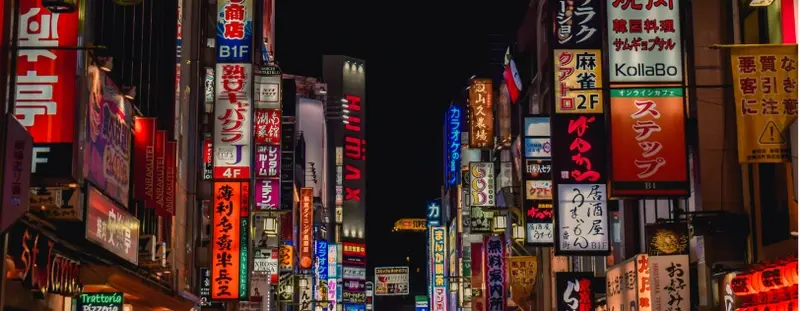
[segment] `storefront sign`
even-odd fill
[[[460,175],[460,163],[461,137],[462,125],[461,127],[462,110],[459,106],[451,105],[447,113],[446,127],[447,127],[445,148],[446,162],[446,174],[445,178],[447,186],[455,186]]]
[[[247,183],[237,182],[214,182],[214,204],[212,220],[212,245],[212,275],[211,296],[213,300],[246,299],[248,295],[247,286],[247,247],[246,232],[243,228],[241,219],[247,219],[248,208],[247,204],[249,192]],[[245,255],[241,254],[244,249]]]
[[[555,40],[552,41],[555,48],[594,48],[599,47],[602,36],[602,18],[600,5],[602,2],[598,0],[580,1],[576,3],[568,0],[557,0],[553,4],[555,23],[554,36]]]
[[[131,104],[122,95],[110,77],[93,65],[87,70],[92,82],[87,85],[90,93],[88,106],[86,132],[87,142],[84,154],[84,176],[124,207],[128,206],[130,182],[131,130],[132,119],[130,114],[125,114],[132,111]]]
[[[217,2],[217,8],[216,27],[217,31],[216,38],[216,58],[218,63],[229,62],[243,62],[248,63],[251,61],[253,34],[253,0],[221,0]],[[217,67],[217,73],[221,72]]]
[[[553,245],[553,240],[554,229],[553,226],[553,207],[552,200],[546,201],[547,200],[532,201],[526,200],[525,204],[526,222],[526,226],[527,230],[526,235],[526,243],[534,245]]]
[[[556,272],[556,290],[555,295],[558,299],[556,311],[588,311],[593,310],[594,296],[592,289],[594,280],[594,275],[590,272]],[[623,311],[621,310],[613,310],[616,311]]]
[[[409,295],[409,267],[376,267],[374,275],[375,277],[375,296]]]
[[[533,245],[550,246],[553,242],[553,200],[552,163],[551,159],[552,153],[550,121],[550,117],[534,116],[525,116],[523,123],[524,158],[523,178],[524,184],[525,198],[523,203],[526,214],[526,243]]]
[[[16,118],[25,126],[35,142],[45,144],[74,142],[75,128],[76,90],[78,50],[67,48],[78,46],[79,20],[79,13],[53,13],[44,7],[41,0],[20,0],[19,5],[19,31],[18,44],[21,48],[17,60],[15,110]],[[49,50],[27,49],[32,48],[63,48]]]
[[[513,256],[508,259],[510,274],[510,284],[512,297],[528,297],[535,292],[534,291],[538,275],[537,258],[536,256]],[[525,299],[519,299],[517,303],[525,310],[532,310],[534,307],[533,302]]]
[[[611,89],[611,148],[612,154],[611,191],[612,196],[632,197],[653,197],[658,196],[687,197],[689,193],[688,160],[685,135],[685,108],[683,88],[644,88],[630,89]]]
[[[507,293],[507,260],[504,259],[506,253],[505,249],[506,245],[502,236],[484,236],[484,242],[486,254],[485,270],[487,275],[486,280],[486,311],[501,311],[505,310]]]
[[[346,266],[342,268],[342,270],[343,274],[342,279],[366,280],[366,272],[365,268],[361,267],[348,267]]]
[[[209,104],[214,103],[215,95],[215,75],[214,68],[207,67],[205,68],[204,87],[204,93],[205,103]]]
[[[200,279],[199,277],[200,283],[199,288],[200,306],[209,306],[211,303],[211,270],[208,268],[200,268]]]
[[[637,254],[633,260],[635,267],[637,277],[635,290],[637,299],[636,302],[639,311],[651,311],[651,302],[650,273],[648,264],[648,255],[644,254]]]
[[[526,137],[524,140],[524,156],[527,158],[551,158],[551,143],[549,137],[536,138],[532,137]]]
[[[555,236],[556,252],[557,256],[574,255],[588,256],[588,254],[596,254],[596,256],[606,256],[610,251],[606,189],[606,184],[559,184],[558,189],[558,196],[559,200],[558,209],[555,217],[557,232]]]
[[[469,180],[471,200],[470,205],[474,207],[495,207],[495,188],[494,163],[488,162],[469,162]]]
[[[469,94],[470,125],[469,134],[469,147],[475,149],[491,149],[493,146],[494,132],[494,114],[492,102],[492,81],[489,79],[472,79],[470,83]]]
[[[217,63],[216,68],[217,75],[216,92],[216,100],[214,116],[214,155],[213,162],[215,179],[250,179],[250,162],[252,133],[251,126],[251,104],[252,92],[250,84],[251,76],[251,64],[227,64]],[[249,0],[219,0],[220,8],[227,2],[230,6],[237,5],[232,1],[249,2]]]
[[[280,178],[280,145],[257,145],[255,150],[256,158],[255,167],[256,165],[256,177],[267,178]]]
[[[329,275],[328,264],[328,240],[317,240],[315,254],[316,262],[315,281],[316,279],[315,288],[315,299],[320,301],[325,300],[328,294],[328,287],[327,287]]]
[[[262,75],[261,73],[257,73],[255,79],[256,99],[256,109],[276,109],[280,110],[281,106],[281,84],[282,82],[280,74],[274,75]]]
[[[470,228],[473,233],[490,232],[492,231],[492,221],[494,217],[494,211],[490,211],[484,210],[479,207],[471,207],[470,216]]]
[[[687,310],[692,306],[690,291],[692,287],[690,275],[690,268],[689,255],[673,255],[671,256],[649,256],[648,261],[649,272],[651,275],[650,281],[651,297],[652,311]]]
[[[312,311],[312,302],[313,298],[312,279],[311,275],[299,275],[299,311]]]
[[[203,180],[211,180],[213,177],[213,140],[209,138],[205,138],[203,142]]]
[[[287,271],[291,271],[293,268],[293,246],[284,244],[279,246],[279,270],[282,272]]]
[[[428,200],[426,203],[426,216],[427,226],[435,226],[441,224],[441,200]]]
[[[253,124],[254,130],[254,139],[256,144],[265,144],[280,145],[281,137],[280,129],[281,129],[281,109],[255,109],[255,116]]]
[[[257,179],[255,182],[255,189],[256,193],[255,200],[256,210],[278,210],[280,203],[280,180],[276,179]]]
[[[155,180],[154,176],[156,167],[155,151],[157,126],[156,122],[157,118],[139,117],[134,117],[134,179],[135,183],[134,188],[134,198],[138,200],[143,200],[145,205],[151,208],[155,207]]]
[[[358,209],[361,213],[365,212],[366,207],[365,203],[366,193],[365,177],[366,173],[366,132],[362,122],[366,117],[362,108],[363,103],[360,97],[352,95],[345,95],[349,112],[347,121],[345,119],[344,130],[343,162],[344,176],[343,186],[344,188],[344,200],[353,202],[358,205]]]
[[[87,194],[87,204],[86,231],[85,235],[86,239],[102,247],[112,253],[136,265],[138,264],[139,236],[139,220],[124,210],[118,207],[108,198],[103,195],[100,191],[90,185]]]
[[[106,292],[104,293],[81,293],[76,300],[77,305],[75,310],[80,311],[93,311],[97,310],[108,311],[123,311],[123,292]]]
[[[431,257],[429,262],[432,262],[432,287],[433,295],[432,297],[433,311],[445,311],[447,307],[447,292],[448,292],[445,273],[445,257],[446,243],[445,239],[446,235],[446,231],[445,227],[439,226],[430,228]]]
[[[294,289],[294,275],[290,272],[281,272],[280,276],[278,288],[278,302],[289,302],[293,301]]]
[[[29,186],[30,188],[33,143],[33,139],[23,126],[10,114],[6,116],[6,137],[3,171],[3,191],[2,214],[0,214],[0,232],[4,232],[14,223],[28,211],[28,204],[30,195]]]
[[[63,255],[57,250],[60,246],[57,242],[52,240],[47,236],[22,224],[18,224],[9,231],[9,243],[8,256],[15,262],[16,271],[8,272],[15,279],[20,279],[25,287],[37,293],[52,293],[67,296],[73,296],[82,292],[83,284],[80,278],[80,263]]]
[[[686,223],[677,222],[675,223],[661,223],[647,224],[645,227],[645,240],[647,244],[648,254],[652,256],[681,255],[689,255],[689,239],[690,241],[688,226]]]
[[[427,223],[426,219],[422,218],[417,219],[415,218],[404,218],[396,221],[394,225],[394,230],[405,231],[425,231],[427,228]]]
[[[731,62],[737,118],[738,155],[740,163],[785,163],[790,161],[791,155],[787,130],[791,123],[797,119],[798,95],[797,85],[798,73],[797,45],[771,46],[755,46],[750,45],[731,48]]]
[[[607,1],[607,22],[610,75],[609,81],[614,82],[679,82],[683,80],[682,63],[682,56],[679,1],[663,1]]]
[[[602,73],[602,63],[601,50],[597,49],[590,50],[554,50],[554,58],[556,73],[554,86],[556,98],[555,113],[603,113],[603,97],[601,88],[603,84]]]
[[[553,144],[553,160],[554,168],[558,170],[552,175],[557,183],[604,183],[606,179],[606,162],[605,147],[607,143],[606,132],[604,126],[604,118],[602,114],[595,115],[571,114],[569,115],[557,115],[552,118],[553,142],[559,142]]]
[[[300,269],[310,269],[313,261],[313,245],[312,247],[313,237],[312,235],[313,231],[313,188],[300,188],[300,225],[299,232],[300,238],[299,242],[300,254]]]

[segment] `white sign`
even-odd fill
[[[217,63],[216,68],[216,98],[214,120],[213,163],[214,167],[213,178],[218,179],[235,179],[250,178],[252,128],[252,108],[251,102],[252,94],[250,85],[251,73],[251,64],[227,64]]]
[[[531,244],[542,244],[553,243],[553,223],[526,223],[527,228],[526,241]]]
[[[606,301],[607,311],[624,311],[623,300],[624,302],[623,291],[625,286],[624,281],[624,273],[621,264],[607,269],[606,274]]]
[[[313,298],[312,279],[311,275],[301,275],[299,281],[299,291],[300,289],[299,298],[299,311],[312,311],[312,300]]]
[[[338,252],[337,248],[337,244],[328,244],[328,258],[327,262],[328,266],[328,278],[334,280],[338,277],[337,272]],[[335,291],[335,287],[331,288]]]
[[[679,1],[675,0],[663,1],[607,1],[607,18],[610,82],[679,82],[683,80],[682,65],[682,56]]]
[[[609,252],[608,222],[606,192],[606,184],[560,184],[558,188],[558,201],[559,199],[557,218],[558,222],[556,240],[556,248],[559,253],[576,252]]]
[[[366,280],[366,272],[365,268],[349,267],[344,267],[342,268],[343,274],[342,279],[364,280]]]
[[[376,267],[374,275],[375,279],[375,296],[407,295],[409,294],[409,267],[404,266],[402,267]]]
[[[622,270],[623,282],[622,295],[623,307],[620,311],[636,311],[638,305],[637,300],[638,296],[637,294],[638,290],[637,285],[637,271],[636,262],[633,260],[627,260],[621,264]]]
[[[670,256],[649,256],[648,263],[650,273],[651,303],[652,311],[683,310],[689,310],[691,306],[691,300],[690,293],[691,283],[689,275],[689,255],[674,255]]]
[[[281,109],[281,104],[280,100],[281,96],[281,76],[273,75],[269,76],[255,76],[255,89],[256,93],[255,104],[256,108],[261,109]]]
[[[214,89],[215,85],[215,73],[213,68],[205,68],[204,92],[205,98],[205,103],[214,103],[215,95]]]
[[[265,272],[270,275],[278,275],[278,249],[256,249],[254,259],[254,263],[253,272]]]
[[[472,207],[495,207],[495,185],[494,164],[490,162],[469,162],[469,187],[471,199],[470,201]]]

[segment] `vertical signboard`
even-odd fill
[[[690,275],[690,268],[689,255],[672,255],[668,256],[648,256],[648,262],[649,272],[651,275],[650,281],[651,297],[651,311],[688,310],[692,305],[690,291],[692,286]]]
[[[165,147],[165,152],[164,171],[165,175],[164,182],[164,210],[156,210],[157,214],[160,216],[170,217],[175,215],[176,190],[177,166],[177,141],[167,141]]]
[[[448,291],[445,273],[445,262],[446,238],[445,227],[441,226],[430,227],[431,254],[432,253],[431,259],[432,265],[432,289],[433,293],[432,300],[432,311],[445,311],[447,307],[447,295]]]
[[[78,51],[69,47],[78,47],[79,13],[53,13],[44,7],[41,0],[20,0],[19,5],[19,31],[18,44],[20,48],[17,58],[15,112],[17,118],[33,137],[35,144],[70,144],[75,141],[76,82]],[[24,49],[27,47],[34,48],[54,48],[48,50]]]
[[[484,242],[486,254],[485,270],[486,274],[486,311],[502,311],[506,309],[507,285],[507,260],[504,259],[506,252],[506,244],[503,236],[484,236]]]
[[[595,279],[591,272],[556,272],[556,292],[555,294],[558,299],[556,311],[586,311],[593,310],[594,298],[594,294],[593,290]],[[609,311],[613,310],[609,305]]]
[[[470,81],[469,98],[470,123],[469,136],[469,147],[473,149],[489,149],[493,148],[494,138],[494,118],[492,100],[492,81],[489,79],[473,79]]]
[[[328,291],[329,291],[328,284],[329,273],[328,266],[328,240],[317,240],[315,249],[316,267],[315,276],[316,274],[315,295],[315,299],[318,301],[323,301],[327,299]]]
[[[555,19],[553,47],[558,48],[569,48],[574,49],[599,46],[602,35],[601,1],[580,1],[576,3],[570,0],[558,0],[554,2],[554,21]]]
[[[471,250],[471,264],[470,271],[472,275],[471,279],[472,301],[472,308],[476,311],[486,311],[486,295],[483,290],[486,276],[484,272],[484,264],[486,257],[483,243],[471,243],[470,252]]]
[[[200,268],[200,274],[199,281],[200,279],[199,289],[200,307],[211,305],[210,287],[211,289],[211,270],[208,268]]]
[[[534,293],[536,282],[538,275],[537,256],[513,256],[508,259],[510,281],[508,282],[510,287],[511,297],[530,297],[530,295]],[[533,310],[535,302],[527,299],[518,299],[518,303],[523,310]]]
[[[688,161],[685,134],[685,110],[683,88],[639,88],[611,89],[610,96],[612,169],[611,174],[611,195],[617,197],[633,196],[640,197],[656,197],[660,196],[687,197],[689,193]]]
[[[344,121],[343,167],[344,181],[343,179],[344,195],[344,201],[355,203],[359,208],[362,214],[365,208],[366,190],[366,135],[362,120],[365,116],[361,106],[361,98],[353,95],[345,95],[348,113]]]
[[[207,67],[205,68],[204,83],[204,100],[205,104],[213,104],[215,100],[215,75],[214,68]]]
[[[602,90],[602,63],[601,50],[597,49],[587,50],[554,50],[555,72],[555,82],[554,86],[556,99],[555,109],[556,113],[603,113]]]
[[[255,163],[255,173],[257,178],[280,178],[279,172],[280,170],[280,146],[270,145],[257,145],[255,151],[256,160]]]
[[[253,24],[253,0],[218,0],[217,5],[216,28],[216,58],[218,63],[225,62],[236,62],[249,63],[251,60],[253,33],[254,29]]]
[[[247,278],[246,257],[242,258],[241,250],[241,243],[247,241],[241,241],[242,232],[248,232],[241,225],[240,219],[248,214],[244,204],[248,199],[249,191],[243,191],[247,184],[240,182],[215,182],[213,189],[214,205],[213,210],[212,223],[212,246],[211,265],[212,273],[211,296],[212,300],[218,300],[239,299],[241,293],[245,293],[243,298],[247,297]],[[244,270],[242,272],[242,260],[245,259]]]
[[[798,52],[797,45],[786,45],[784,46],[749,46],[735,47],[731,49],[731,62],[737,120],[738,155],[740,163],[785,163],[790,161],[789,134],[787,130],[793,121],[797,119],[798,79]]]
[[[299,279],[299,311],[312,311],[313,296],[312,279],[312,275],[298,275]]]
[[[469,162],[469,176],[470,194],[471,198],[470,205],[473,207],[495,207],[495,186],[494,163],[490,162]]]
[[[446,159],[445,167],[445,184],[449,187],[454,187],[457,183],[461,173],[460,161],[461,141],[461,129],[462,108],[455,105],[451,105],[447,112],[446,126],[445,161]]]
[[[156,209],[156,211],[163,210],[165,202],[164,198],[165,188],[165,180],[166,174],[165,169],[166,151],[167,133],[163,130],[158,130],[156,133],[156,142],[154,150],[155,154],[154,190],[155,202],[154,206],[150,207]]]
[[[282,124],[282,129],[281,133],[282,137],[280,151],[281,151],[280,162],[280,168],[279,172],[281,181],[281,210],[292,210],[294,206],[295,189],[294,186],[294,173],[295,159],[294,155],[295,145],[295,121],[294,117],[284,117]]]
[[[313,238],[312,234],[313,230],[313,188],[300,188],[300,222],[299,233],[300,237],[299,241],[300,269],[310,269],[313,261],[312,254],[313,249],[312,245]]]
[[[551,158],[552,146],[550,139],[550,117],[529,116],[524,118],[523,126],[524,152],[524,168],[523,177],[525,194],[524,201],[524,211],[526,215],[526,242],[531,245],[548,246],[553,245],[553,193],[552,162]]]
[[[214,156],[213,160],[214,170],[213,179],[250,179],[250,162],[252,133],[251,128],[251,102],[252,94],[250,85],[251,73],[251,64],[224,64],[218,63],[216,67],[217,77],[215,110],[214,115]],[[220,0],[219,3],[233,2],[233,0]]]
[[[255,111],[255,115],[253,124],[254,130],[254,139],[256,144],[265,144],[280,145],[281,137],[280,129],[281,129],[281,109],[263,109],[257,108]]]
[[[280,206],[280,181],[277,179],[257,179],[255,182],[255,206],[257,210],[278,210]]]
[[[256,75],[255,80],[255,86],[256,94],[255,103],[256,109],[281,109],[281,84],[282,82],[280,72],[271,68],[277,69],[277,67],[269,66],[263,66]]]
[[[679,1],[646,1],[637,3],[636,1],[607,1],[607,21],[610,82],[679,82],[683,81],[682,64],[682,57]]]
[[[32,163],[32,155],[33,139],[23,126],[12,115],[6,115],[6,137],[3,170],[3,200],[1,205],[2,209],[0,213],[0,232],[4,232],[28,211],[29,206],[31,169]]]
[[[134,117],[134,165],[135,169],[134,174],[134,198],[138,200],[142,200],[147,207],[151,208],[155,207],[154,180],[155,169],[156,164],[155,159],[156,129],[156,118]]]
[[[637,277],[635,290],[637,297],[636,302],[638,307],[638,311],[651,311],[651,296],[650,279],[651,279],[649,270],[648,255],[644,254],[639,254],[634,257],[634,265],[635,263]]]
[[[203,140],[203,168],[202,172],[203,180],[211,180],[213,176],[213,141],[210,137]]]
[[[607,201],[604,184],[560,184],[558,188],[558,210],[555,218],[559,233],[555,237],[557,254],[596,254],[603,255],[610,252],[610,244],[608,228]]]

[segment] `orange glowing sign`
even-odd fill
[[[214,182],[214,195],[212,235],[212,246],[211,267],[212,271],[211,280],[211,300],[239,299],[240,261],[240,224],[242,197],[242,182]]]
[[[299,245],[300,265],[300,269],[310,269],[313,261],[313,249],[312,244],[313,238],[312,234],[313,230],[313,188],[301,188],[300,193],[300,241]]]
[[[394,225],[395,231],[426,231],[427,227],[426,219],[422,218],[418,219],[414,218],[404,218],[396,221]]]
[[[491,79],[474,79],[470,80],[469,100],[470,122],[469,135],[469,147],[475,149],[491,149],[494,136],[494,117],[492,103],[492,83]]]
[[[280,245],[279,252],[279,271],[291,271],[293,268],[293,247],[290,245]]]

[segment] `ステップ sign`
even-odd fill
[[[689,195],[688,163],[686,150],[683,90],[679,88],[643,88],[639,89],[611,89],[611,127],[612,157],[611,188],[612,196],[674,196],[681,197]]]
[[[675,0],[648,1],[634,0],[623,1],[619,0],[608,0],[607,5],[607,21],[610,82],[679,82],[683,80],[679,1]]]
[[[250,164],[252,135],[251,126],[251,89],[250,85],[251,73],[251,64],[225,64],[217,63],[216,68],[217,75],[216,100],[214,112],[214,155],[213,162],[215,179],[250,179]],[[232,2],[231,0],[220,0],[219,3]]]

